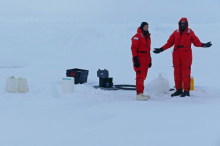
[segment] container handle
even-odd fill
[[[167,75],[163,72],[160,73],[164,74],[167,80],[168,81],[169,81]]]

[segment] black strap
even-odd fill
[[[136,51],[139,53],[148,53],[145,51]]]
[[[185,46],[182,46],[178,45],[177,48],[183,48]]]
[[[179,48],[192,48],[190,47],[182,46],[178,45],[174,51],[175,51]]]

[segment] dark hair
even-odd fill
[[[146,25],[148,25],[148,23],[146,22],[142,22],[140,27],[143,31],[143,27]]]

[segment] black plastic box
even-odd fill
[[[114,86],[113,85],[113,78],[101,78],[100,76],[99,81],[99,86],[102,87],[106,87],[106,88]]]
[[[75,68],[74,69],[70,69],[66,70],[66,76],[69,77],[74,77],[74,80],[75,84],[80,84],[78,83],[82,84],[87,82],[87,78],[88,78],[89,71],[87,70]]]

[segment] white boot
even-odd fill
[[[144,95],[143,93],[139,93],[141,94],[136,95],[136,99],[140,101],[145,101],[151,98],[150,97],[149,95]]]

